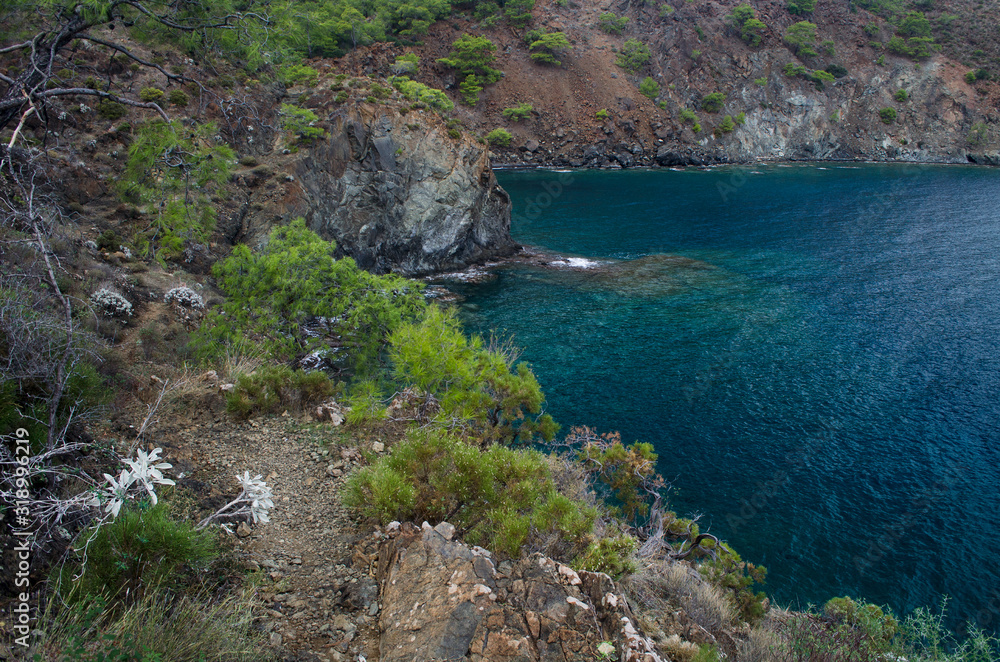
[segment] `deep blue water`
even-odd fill
[[[563,425],[584,424],[656,445],[661,472],[677,488],[671,503],[682,514],[701,513],[703,525],[732,543],[746,558],[770,568],[766,591],[782,605],[820,604],[833,595],[860,596],[903,613],[949,596],[951,621],[973,619],[992,631],[1000,630],[1000,184],[1000,170],[966,167],[790,165],[705,171],[501,172],[498,178],[514,200],[513,236],[523,244],[603,263],[593,268],[509,266],[491,283],[463,286],[467,321],[474,330],[506,330],[524,350],[548,396],[548,409]]]

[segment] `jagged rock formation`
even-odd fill
[[[577,572],[539,554],[497,566],[488,551],[451,540],[455,528],[445,522],[432,529],[426,522],[422,530],[412,525],[395,526],[379,550],[378,578],[380,587],[380,661],[385,662],[411,662],[433,660],[466,660],[473,662],[591,661],[599,658],[598,647],[606,642],[614,646],[615,658],[628,662],[660,662],[661,658],[650,641],[637,632],[632,613],[612,579],[603,573]]]
[[[341,251],[367,270],[417,275],[459,268],[516,252],[517,247],[510,237],[510,198],[497,183],[489,162],[487,149],[466,134],[451,139],[443,121],[432,111],[411,112],[404,116],[392,107],[363,104],[351,107],[319,108],[327,116],[328,138],[317,143],[292,164],[296,189],[285,203],[284,218],[305,217],[311,229],[337,242]]]

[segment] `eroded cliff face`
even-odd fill
[[[335,240],[343,254],[353,257],[361,267],[374,271],[418,275],[458,268],[514,253],[518,248],[509,235],[511,200],[495,179],[485,147],[464,133],[458,138],[449,137],[446,125],[434,112],[412,111],[402,115],[393,107],[364,104],[335,108],[326,115],[327,138],[300,152],[289,166],[295,180],[281,210],[282,220],[304,215],[309,226],[323,236]]]

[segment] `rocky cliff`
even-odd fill
[[[517,248],[509,236],[510,200],[491,171],[487,149],[467,135],[451,138],[443,121],[432,112],[411,112],[404,116],[391,107],[367,105],[321,109],[329,135],[289,164],[295,184],[283,202],[282,217],[304,216],[312,230],[337,241],[340,250],[368,270],[417,275],[460,267],[513,253]]]
[[[410,49],[421,56],[420,79],[457,95],[456,75],[437,61],[460,34],[484,34],[496,44],[496,66],[504,71],[504,79],[484,89],[476,106],[457,105],[455,113],[469,129],[484,134],[501,126],[515,138],[509,148],[494,147],[495,164],[527,166],[611,167],[695,165],[772,160],[892,160],[949,163],[1000,163],[999,86],[989,68],[999,60],[995,40],[981,28],[988,9],[973,10],[954,0],[922,5],[936,40],[927,58],[901,56],[888,47],[900,22],[860,8],[863,3],[818,3],[813,13],[792,15],[784,0],[755,0],[749,3],[764,26],[759,45],[745,42],[728,17],[741,0],[670,0],[640,3],[614,3],[607,0],[537,0],[528,29],[565,32],[571,46],[559,56],[560,67],[533,62],[523,33],[500,24],[492,28],[460,16],[433,26],[430,38]],[[405,49],[383,46],[372,47],[361,57],[345,58],[337,66],[360,74],[388,76],[394,58]],[[797,54],[784,38],[789,26],[804,19],[816,25],[815,54]],[[631,73],[615,63],[627,38],[648,46],[649,60]],[[524,103],[533,105],[531,116],[519,122],[503,116],[503,110]],[[625,19],[621,34],[609,34],[598,27],[608,13]],[[705,95],[723,93],[723,107],[709,111],[701,107]],[[638,88],[648,76],[658,87],[648,98]],[[813,81],[810,72],[836,71],[836,79]],[[722,120],[743,115],[746,121],[727,130]],[[965,75],[974,69],[985,77],[969,82]],[[879,111],[890,107],[897,115],[887,121]],[[786,74],[786,65],[801,67],[804,73]]]

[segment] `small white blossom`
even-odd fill
[[[271,488],[267,486],[265,481],[261,480],[262,476],[258,475],[251,479],[248,470],[241,476],[237,474],[236,479],[243,489],[245,499],[250,505],[251,515],[255,523],[266,523],[270,521],[268,511],[274,507],[272,498],[273,494]]]
[[[108,483],[103,494],[91,500],[90,505],[98,506],[102,503],[106,502],[105,511],[115,517],[117,517],[124,502],[127,497],[129,489],[134,482],[134,478],[130,472],[123,469],[118,479],[108,473],[103,474]]]

